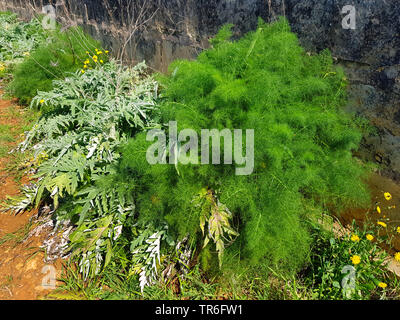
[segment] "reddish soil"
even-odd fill
[[[31,237],[26,240],[23,236],[30,219],[37,214],[37,210],[23,213],[16,216],[6,212],[0,212],[0,300],[30,300],[39,299],[49,292],[48,287],[43,287],[42,282],[49,273],[49,271],[42,268],[47,265],[43,262],[44,252],[39,248],[43,240],[43,237]],[[11,158],[8,156],[0,159],[0,202],[6,199],[6,195],[13,196],[19,195],[19,184],[28,181],[27,177],[22,178],[22,181],[18,182],[14,175],[6,168]],[[11,125],[10,133],[13,133],[14,129],[21,125],[21,120],[24,116],[24,110],[16,105],[13,101],[0,100],[0,125]],[[54,265],[57,278],[60,274],[60,264]],[[10,239],[10,234],[14,234],[16,237],[3,243],[2,239],[6,238]],[[10,116],[9,109],[11,106],[19,111],[13,112]],[[17,143],[5,143],[9,147],[15,146]]]

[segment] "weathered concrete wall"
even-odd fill
[[[228,22],[235,23],[238,34],[253,29],[256,25],[258,16],[267,17],[267,8],[262,0],[217,0],[102,0],[57,0],[0,0],[0,10],[9,9],[19,13],[26,19],[30,19],[34,12],[40,12],[43,6],[51,3],[56,7],[57,19],[65,25],[75,22],[106,45],[113,48],[115,52],[119,51],[133,29],[136,21],[140,23],[147,21],[144,25],[138,28],[129,44],[126,58],[137,61],[145,59],[154,69],[165,72],[170,62],[178,57],[183,58],[193,58],[208,45],[208,38],[216,33],[221,25]]]
[[[383,173],[400,181],[400,9],[399,0],[148,0],[57,0],[57,18],[65,24],[76,22],[117,53],[123,46],[133,28],[134,21],[147,22],[138,28],[126,49],[125,59],[136,61],[145,59],[155,70],[165,71],[169,63],[176,58],[192,58],[207,46],[209,37],[215,34],[221,25],[228,22],[236,25],[235,30],[238,35],[255,28],[258,16],[270,21],[280,15],[285,15],[304,46],[313,53],[328,47],[339,64],[345,67],[350,79],[350,100],[348,109],[368,118],[379,129],[379,135],[364,138],[361,156],[383,163]],[[8,9],[21,13],[25,18],[29,18],[33,12],[49,2],[44,0],[0,0],[0,10]],[[354,5],[356,9],[356,30],[343,30],[341,9],[346,5]]]

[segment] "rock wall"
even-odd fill
[[[58,0],[52,1],[56,8],[57,19],[65,25],[77,23],[125,60],[132,61],[140,61],[145,59],[150,66],[159,71],[166,71],[169,63],[175,58],[193,58],[202,50],[207,47],[209,37],[215,34],[221,25],[228,22],[235,24],[235,33],[239,35],[256,27],[258,16],[269,22],[280,15],[287,16],[293,31],[297,33],[302,44],[307,50],[317,52],[328,47],[338,63],[346,69],[350,80],[350,99],[347,109],[368,118],[378,130],[378,135],[365,137],[360,155],[366,158],[382,164],[382,173],[400,181],[400,11],[399,0],[144,0]],[[0,0],[0,10],[11,10],[17,12],[27,19],[50,2],[43,0]],[[340,12],[345,5],[353,5],[356,10],[356,29],[344,29],[341,21],[346,16]]]

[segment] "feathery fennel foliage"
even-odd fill
[[[250,176],[235,176],[235,165],[178,165],[178,170],[173,166],[148,164],[145,159],[145,152],[150,143],[145,140],[145,134],[139,134],[124,147],[117,175],[136,181],[135,203],[139,221],[145,223],[166,221],[178,239],[189,233],[194,242],[202,238],[201,210],[192,203],[202,189],[211,190],[233,215],[232,223],[241,235],[225,251],[235,263],[242,262],[255,267],[274,267],[294,271],[303,266],[308,257],[311,239],[305,222],[309,208],[327,208],[335,211],[368,201],[368,194],[362,180],[367,171],[352,156],[352,151],[358,148],[361,134],[350,116],[340,110],[345,101],[346,78],[343,72],[334,66],[329,52],[325,51],[310,57],[299,44],[297,37],[292,33],[285,19],[270,25],[260,21],[257,31],[249,33],[237,41],[230,41],[229,27],[224,27],[212,42],[213,48],[200,54],[196,61],[177,60],[170,67],[170,75],[160,76],[162,86],[160,107],[161,123],[166,124],[170,121],[177,121],[179,130],[185,128],[195,129],[200,137],[200,129],[255,129],[255,170]],[[212,250],[222,251],[210,243]],[[167,125],[162,126],[168,131]]]
[[[358,148],[361,135],[352,118],[340,109],[344,103],[346,82],[343,72],[333,66],[330,54],[326,51],[314,56],[306,55],[284,19],[270,25],[260,21],[258,29],[233,42],[229,26],[224,27],[211,43],[214,47],[201,53],[196,61],[177,61],[172,64],[168,76],[158,76],[163,87],[159,98],[157,82],[142,73],[143,64],[130,70],[111,62],[95,69],[68,75],[67,79],[53,81],[53,89],[48,92],[41,91],[32,99],[31,107],[40,107],[44,114],[21,145],[20,150],[33,149],[36,156],[44,159],[37,171],[38,182],[28,196],[29,204],[53,201],[57,220],[70,219],[77,227],[70,238],[70,248],[79,259],[80,271],[85,278],[97,276],[101,270],[111,265],[124,271],[128,278],[137,275],[140,290],[153,283],[162,267],[164,253],[185,238],[191,248],[205,248],[201,261],[206,265],[210,257],[222,263],[243,264],[256,268],[270,267],[293,271],[303,267],[309,255],[311,238],[307,222],[310,209],[326,208],[336,210],[359,204],[369,198],[361,179],[367,172],[352,156],[352,151]],[[178,129],[255,129],[255,170],[250,176],[235,176],[235,165],[149,165],[146,159],[148,144],[145,129],[157,127],[168,130],[167,122],[178,121]]]

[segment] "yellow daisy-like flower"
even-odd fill
[[[385,192],[384,195],[385,199],[388,200],[388,201],[392,199],[392,195],[388,192]]]
[[[86,54],[89,54],[88,50],[87,52],[86,50]]]
[[[400,252],[397,252],[394,257],[396,261],[400,262]]]
[[[95,55],[91,58],[93,58],[93,60],[97,60],[98,59],[97,55]]]
[[[87,58],[84,62],[84,64],[89,64],[90,62]]]
[[[108,54],[110,52],[107,50],[105,50],[105,53]]]
[[[85,70],[82,69],[81,72],[83,75],[85,72]]]
[[[381,210],[379,206],[378,205],[376,209],[379,214],[381,213]]]
[[[396,230],[398,234],[399,232],[400,234],[400,226],[396,228],[398,229]]]
[[[351,237],[351,241],[356,242],[357,242],[361,239],[356,235],[354,233]]]
[[[386,223],[379,221],[378,220],[377,224],[383,227],[387,227]]]
[[[85,69],[89,67],[86,65],[83,66],[84,70]]]
[[[105,62],[103,60],[99,60],[101,61],[99,62],[103,64]]]
[[[350,258],[350,259],[354,265],[356,265],[360,263],[361,261],[361,260],[360,256],[356,255],[355,255]]]
[[[367,234],[366,236],[367,240],[371,241],[375,238],[370,234]]]
[[[42,99],[40,100],[40,104],[42,104],[46,101],[43,99]]]
[[[104,52],[101,51],[97,51],[97,54],[100,55]]]
[[[383,282],[381,282],[377,285],[382,288],[386,288],[387,286],[387,284]]]

